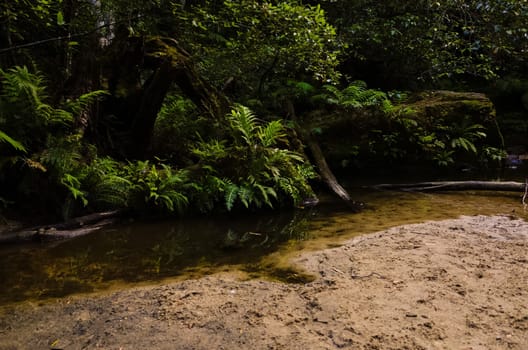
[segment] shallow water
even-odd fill
[[[194,278],[219,271],[242,270],[250,277],[262,277],[301,283],[309,278],[288,266],[287,258],[300,251],[318,249],[334,246],[355,235],[378,231],[393,226],[424,221],[454,218],[460,215],[483,215],[502,214],[513,215],[528,219],[528,215],[520,202],[520,195],[509,193],[492,193],[474,192],[433,194],[374,191],[352,186],[348,187],[356,200],[366,203],[365,209],[359,213],[351,213],[347,207],[329,197],[323,197],[317,208],[237,217],[166,220],[154,222],[137,222],[110,227],[89,235],[66,241],[42,245],[35,244],[0,248],[0,305],[25,300],[41,300],[73,294],[99,291],[114,287],[139,283],[154,283],[166,278]]]

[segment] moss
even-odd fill
[[[395,159],[412,161],[416,158],[421,158],[420,137],[426,138],[434,134],[438,135],[439,131],[458,125],[472,125],[479,124],[484,126],[487,136],[486,143],[498,147],[504,144],[496,120],[496,112],[492,101],[485,94],[470,92],[436,91],[425,91],[408,96],[407,100],[395,107],[392,114],[386,115],[379,111],[368,109],[348,111],[336,109],[332,110],[320,110],[308,116],[304,125],[315,133],[329,163],[335,169],[352,166],[359,161],[359,163],[380,161],[384,163]]]
[[[412,108],[415,112],[413,119],[420,120],[425,122],[428,120],[433,122],[441,119],[448,123],[460,120],[460,116],[467,116],[473,123],[486,124],[490,123],[493,124],[495,119],[496,114],[494,106],[492,102],[486,95],[478,93],[468,92],[436,91],[429,91],[412,95],[405,103],[400,106],[402,108]]]

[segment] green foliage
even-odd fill
[[[163,155],[163,158],[179,165],[185,166],[192,161],[189,158],[189,150],[193,144],[199,141],[198,133],[207,134],[212,133],[214,129],[214,123],[211,123],[210,119],[206,118],[201,115],[192,101],[175,91],[167,95],[156,120],[153,135],[153,151],[157,154]]]
[[[282,1],[278,2],[246,0],[240,1],[225,0],[220,2],[206,1],[199,5],[191,7],[189,14],[181,14],[184,18],[186,37],[190,40],[189,45],[199,61],[203,74],[220,87],[230,78],[234,78],[236,82],[236,93],[246,100],[257,98],[261,100],[271,96],[276,89],[287,85],[288,80],[304,76],[311,80],[327,82],[339,80],[337,49],[335,39],[336,29],[327,23],[325,13],[320,6],[305,5],[297,1]]]
[[[107,91],[101,90],[96,90],[84,94],[74,99],[68,99],[64,104],[63,109],[67,111],[74,116],[79,116],[90,108],[94,103],[98,101],[103,97],[109,95]]]
[[[402,88],[456,81],[483,81],[508,73],[515,78],[502,89],[523,92],[517,77],[526,75],[528,4],[517,0],[469,1],[448,0],[411,2],[399,0],[378,1],[366,0],[281,1],[229,0],[177,1],[104,0],[90,1],[11,0],[0,4],[2,41],[13,49],[0,55],[0,185],[8,184],[34,198],[44,186],[42,198],[53,198],[52,205],[81,206],[87,210],[128,207],[140,210],[181,213],[191,205],[206,212],[221,203],[229,210],[297,203],[312,192],[307,181],[315,175],[311,167],[288,143],[289,130],[281,120],[262,121],[248,108],[238,105],[226,117],[228,125],[212,122],[191,102],[185,74],[190,73],[236,100],[266,110],[262,115],[284,114],[284,101],[296,100],[301,119],[315,108],[331,113],[345,113],[363,133],[356,135],[364,147],[350,146],[350,153],[367,151],[383,160],[426,160],[447,166],[461,157],[481,157],[495,161],[503,157],[503,152],[484,143],[487,131],[480,124],[464,120],[457,125],[439,119],[428,123],[413,117],[413,111],[398,107],[406,93],[369,89],[363,79]],[[155,124],[151,152],[165,160],[120,162],[96,155],[105,153],[86,142],[103,143],[101,139],[118,140],[98,130],[100,120],[114,120],[118,136],[130,135],[130,112],[136,112],[136,97],[141,96],[160,67],[134,43],[146,42],[152,36],[173,37],[190,56],[177,78],[171,73],[171,85]],[[116,83],[118,92],[103,108],[90,110],[93,103],[107,94],[99,90],[75,97],[93,86],[108,86],[111,91]],[[117,55],[123,55],[122,67],[110,67],[106,64]],[[111,154],[120,154],[119,145],[110,145]],[[209,97],[195,89],[193,99]],[[314,125],[312,129],[324,135],[324,126]],[[103,23],[107,26],[94,31],[94,23]],[[344,88],[336,86],[341,82],[353,82]],[[38,66],[44,74],[28,68]]]
[[[476,140],[486,138],[486,133],[482,130],[486,130],[482,125],[478,124],[467,125],[467,123],[463,123],[462,125],[455,125],[453,128],[452,126],[449,134],[451,147],[454,149],[460,148],[467,152],[477,153],[477,149],[474,143]]]
[[[247,145],[251,151],[257,140],[257,137],[263,134],[257,124],[257,119],[253,113],[247,107],[243,106],[239,106],[235,109],[233,109],[227,118],[231,125],[232,130],[234,131],[233,135],[235,138],[235,142]],[[259,134],[256,133],[257,128],[259,129]]]
[[[124,177],[125,173],[124,169],[125,165],[118,162],[108,157],[96,158],[89,164],[80,169],[79,174],[90,205],[96,210],[100,210],[120,208],[128,207],[130,194],[132,189],[132,182]]]
[[[527,46],[525,36],[527,32],[528,2],[515,0],[497,0],[487,1],[475,0],[465,1],[449,0],[412,2],[399,0],[379,1],[367,0],[359,1],[337,0],[320,1],[322,7],[326,9],[329,22],[340,28],[339,36],[343,44],[345,58],[350,68],[345,73],[362,75],[364,73],[353,69],[357,66],[360,70],[370,66],[370,75],[376,75],[375,79],[382,79],[389,84],[397,81],[400,86],[414,86],[421,84],[439,83],[443,80],[452,80],[465,81],[472,79],[493,79],[499,75],[512,70],[522,70]]]
[[[304,159],[297,153],[278,147],[280,145],[287,145],[286,131],[280,120],[275,120],[265,124],[259,121],[256,117],[246,106],[237,105],[227,117],[230,127],[230,133],[233,139],[232,144],[211,140],[207,142],[199,142],[193,152],[198,157],[203,168],[207,173],[206,179],[210,179],[212,175],[218,180],[215,185],[220,187],[226,208],[230,211],[238,201],[244,208],[268,206],[272,207],[277,200],[289,198],[295,203],[299,202],[312,192],[306,180],[314,176],[313,171],[304,163]],[[216,168],[222,175],[218,176]]]
[[[471,157],[475,159],[481,158],[481,162],[499,162],[504,156],[504,152],[483,143],[487,135],[485,127],[480,124],[472,124],[469,117],[463,118],[460,123],[450,124],[441,119],[435,120],[432,125],[428,125],[419,119],[414,118],[412,110],[400,110],[396,107],[395,112],[389,115],[390,121],[389,127],[384,130],[373,130],[369,139],[369,151],[374,155],[383,156],[388,161],[407,161],[411,160],[432,161],[438,166],[445,167],[453,164],[456,160]]]
[[[323,93],[313,96],[311,100],[324,102],[330,105],[336,105],[346,109],[352,109],[372,107],[376,107],[385,112],[392,110],[393,106],[386,93],[375,89],[368,89],[367,84],[363,81],[355,81],[342,90],[333,85],[325,85],[322,87]]]
[[[17,66],[6,71],[0,70],[1,85],[0,96],[0,128],[9,129],[10,136],[16,140],[25,148],[29,151],[36,147],[41,146],[45,142],[47,128],[63,125],[67,125],[72,122],[73,116],[69,113],[61,109],[54,108],[49,104],[45,102],[47,98],[42,76],[39,74],[30,73],[27,67],[19,67]]]
[[[5,143],[6,143],[10,146],[15,150],[19,151],[26,152],[26,150],[24,146],[19,142],[13,139],[9,136],[0,130],[0,142]]]
[[[82,95],[78,98],[69,100],[60,109],[49,104],[43,77],[38,73],[31,73],[27,67],[16,66],[5,71],[0,69],[0,130],[9,130],[9,139],[16,140],[15,145],[4,137],[2,139],[18,150],[24,149],[29,153],[41,151],[52,138],[50,134],[57,136],[66,134],[74,119],[83,113],[98,99],[107,93],[99,90]]]
[[[12,151],[19,151],[13,158],[12,152],[4,152],[0,157],[0,167],[19,162],[24,165],[17,170],[20,180],[29,182],[21,185],[21,192],[27,193],[40,192],[44,198],[48,196],[57,200],[63,195],[62,190],[66,190],[66,194],[86,206],[88,202],[86,192],[82,190],[82,177],[79,171],[83,165],[83,156],[82,133],[77,131],[73,127],[73,120],[86,111],[104,92],[96,91],[83,95],[78,98],[67,101],[61,109],[49,104],[43,77],[38,73],[32,73],[25,67],[16,66],[5,71],[0,69],[1,86],[0,91],[0,129],[9,130],[9,136],[0,131],[0,138],[3,144],[9,145]],[[37,178],[46,173],[49,183],[49,190],[52,194],[47,194],[41,189],[35,188],[29,179],[33,177]],[[68,205],[69,201],[61,200]]]
[[[86,198],[86,193],[84,192],[80,189],[81,185],[81,183],[78,178],[70,174],[64,174],[64,175],[61,180],[61,184],[68,188],[74,199],[83,201],[82,202],[84,206],[88,205],[88,201]]]
[[[183,213],[188,204],[188,199],[184,193],[185,187],[188,180],[187,172],[182,170],[178,171],[171,169],[168,165],[162,164],[158,167],[148,161],[138,161],[125,167],[125,178],[132,183],[131,192],[130,196],[132,201],[131,205],[134,207],[140,207],[144,205],[148,207],[158,208],[162,211]]]

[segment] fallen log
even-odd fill
[[[424,182],[401,184],[380,184],[368,187],[379,190],[396,190],[414,192],[452,191],[476,190],[493,191],[524,191],[526,186],[524,183],[516,182],[484,181],[439,181],[435,182]]]
[[[72,238],[88,234],[108,225],[113,223],[125,213],[121,210],[110,211],[91,214],[85,216],[74,218],[65,222],[49,225],[36,226],[0,234],[0,244],[13,243],[17,243],[27,241],[52,241]]]
[[[352,210],[359,211],[362,205],[352,200],[348,193],[340,184],[331,170],[321,149],[318,143],[311,133],[311,132],[304,129],[300,124],[296,115],[294,107],[292,102],[288,100],[286,103],[289,116],[297,125],[296,131],[302,142],[307,145],[318,171],[320,177],[332,192],[345,202]]]
[[[327,163],[323,153],[318,143],[306,132],[303,138],[311,152],[315,164],[319,170],[319,174],[324,181],[327,185],[338,197],[347,202],[350,202],[351,200],[350,196],[346,190],[340,185],[332,171],[330,169]]]

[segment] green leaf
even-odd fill
[[[259,136],[264,147],[269,147],[275,144],[277,140],[281,138],[286,136],[283,126],[280,120],[274,120],[269,122],[266,126],[261,132]]]
[[[233,207],[234,203],[238,197],[239,189],[235,184],[229,183],[228,183],[225,190],[225,195],[224,197],[227,210],[230,211]]]
[[[57,14],[57,24],[60,26],[64,25],[65,23],[62,11],[58,11]]]
[[[24,146],[19,142],[13,139],[6,134],[0,130],[0,142],[3,142],[8,144],[16,150],[17,150],[21,151],[25,153],[27,152]]]

